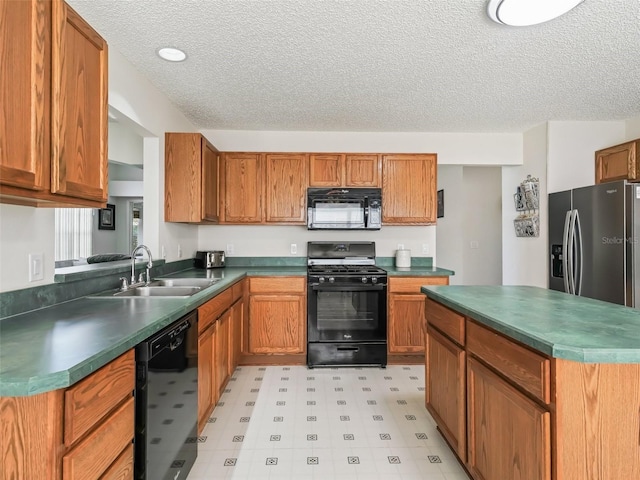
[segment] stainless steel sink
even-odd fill
[[[128,290],[117,292],[111,296],[115,298],[128,297],[188,297],[203,290],[199,287],[195,286],[143,286],[141,287],[135,287]]]
[[[221,280],[218,278],[163,278],[159,279],[154,279],[148,286],[173,287],[195,287],[206,288],[216,283]]]

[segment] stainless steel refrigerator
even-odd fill
[[[628,306],[640,308],[639,278],[640,272],[640,185],[618,181],[549,194],[549,288],[556,290]]]

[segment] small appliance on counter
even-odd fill
[[[395,263],[396,267],[403,268],[407,268],[411,267],[411,250],[407,249],[396,249]]]
[[[197,251],[195,258],[195,267],[200,268],[223,268],[225,265],[225,251]]]

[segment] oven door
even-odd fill
[[[318,285],[309,285],[308,294],[308,342],[349,342],[372,341],[386,341],[387,330],[386,311],[386,285],[349,285],[322,284]]]

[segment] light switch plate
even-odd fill
[[[44,279],[43,253],[33,253],[28,255],[29,267],[28,274],[30,283]]]
[[[293,243],[290,246],[290,251],[291,255],[296,255],[297,253],[297,244]]]

